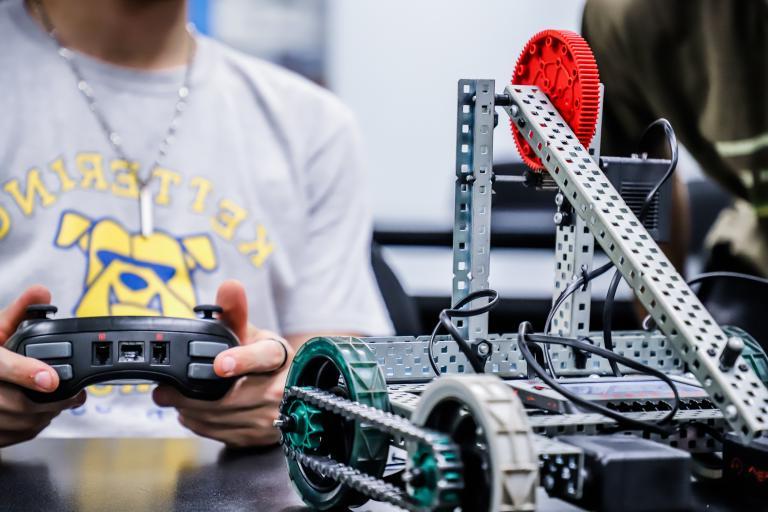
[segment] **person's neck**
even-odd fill
[[[187,17],[187,0],[41,0],[60,42],[70,48],[115,65],[148,70],[173,67],[185,64],[188,60],[192,42],[186,29]],[[43,25],[42,19],[37,7],[37,0],[26,0],[29,13]]]

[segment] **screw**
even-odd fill
[[[728,369],[733,367],[744,349],[744,343],[742,339],[737,337],[730,337],[727,342],[720,356],[720,366],[724,369]]]
[[[740,371],[744,372],[748,371],[748,367],[745,363],[741,363],[738,367]]]
[[[556,225],[560,225],[563,221],[564,220],[564,216],[562,212],[556,212],[554,215],[553,220]]]
[[[717,354],[716,353],[715,349],[711,348],[707,350],[707,354],[713,357]]]
[[[273,427],[279,429],[283,432],[290,432],[294,430],[295,426],[295,420],[291,417],[280,416],[282,417],[273,421]]]
[[[477,345],[477,352],[480,356],[484,356],[488,355],[490,351],[490,347],[488,343],[484,342],[482,342]]]
[[[728,405],[725,410],[725,414],[728,419],[732,419],[736,417],[738,415],[738,411],[734,405]]]

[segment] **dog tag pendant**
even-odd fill
[[[141,185],[139,192],[140,224],[140,227],[142,236],[147,237],[153,233],[154,227],[152,197],[152,193],[146,185]]]

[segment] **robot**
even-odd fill
[[[311,339],[299,350],[291,366],[278,422],[291,480],[306,504],[319,510],[359,506],[370,499],[387,502],[408,511],[535,511],[542,489],[551,496],[608,510],[594,479],[610,480],[610,467],[592,465],[609,443],[613,454],[628,450],[628,441],[658,454],[667,468],[680,468],[681,482],[672,477],[666,499],[685,505],[690,477],[688,454],[708,454],[722,450],[727,439],[746,447],[766,433],[768,401],[763,354],[754,339],[737,328],[719,326],[659,248],[646,227],[600,166],[600,110],[603,89],[591,50],[578,34],[548,29],[530,38],[519,59],[511,83],[498,94],[494,80],[459,80],[458,95],[455,201],[453,308],[442,313],[440,324],[450,335],[408,337]],[[557,190],[556,278],[552,312],[544,333],[535,335],[527,322],[514,334],[488,334],[488,313],[499,296],[489,289],[491,196],[494,183],[506,179],[493,173],[493,136],[499,109],[508,115],[517,147],[531,170],[520,180],[532,187]],[[610,340],[589,331],[590,277],[598,273],[592,268],[595,241],[611,261],[602,271],[616,268],[653,319],[647,330],[613,333]],[[617,396],[602,397],[602,410],[588,404],[601,400],[598,382],[619,390]],[[630,495],[616,510],[633,510]]]

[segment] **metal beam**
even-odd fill
[[[489,288],[490,246],[493,140],[495,105],[495,80],[460,80],[458,86],[458,107],[457,112],[456,145],[455,217],[453,235],[453,273],[452,304],[456,304],[471,292]],[[488,331],[488,313],[474,317],[456,320],[456,325],[465,339],[486,338]],[[488,302],[486,298],[473,301],[472,307],[478,307]]]
[[[733,430],[748,440],[765,433],[768,426],[768,390],[741,356],[736,357],[734,364],[723,364],[720,357],[732,346],[728,338],[686,283],[581,144],[545,94],[534,86],[511,85],[505,88],[513,103],[505,109],[579,216],[585,220],[596,239],[663,332],[721,411]]]

